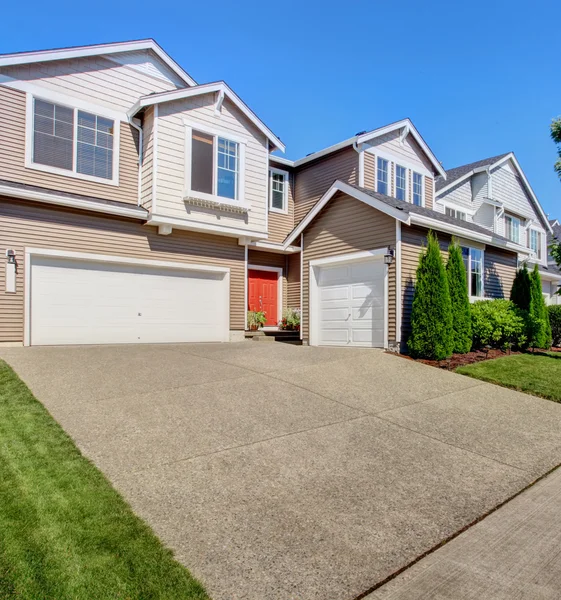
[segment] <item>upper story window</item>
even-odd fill
[[[420,206],[424,205],[423,204],[423,179],[422,175],[416,172],[412,172],[412,198],[413,204]]]
[[[541,232],[538,231],[531,228],[530,232],[529,247],[535,252],[538,259],[541,260],[542,256],[541,247],[542,246],[541,239]]]
[[[483,297],[483,250],[470,247],[461,247],[462,254],[467,276],[468,294],[470,297],[479,298]]]
[[[466,221],[466,213],[456,209],[448,207],[445,207],[445,214],[448,216],[462,220]]]
[[[388,160],[378,157],[377,160],[377,191],[383,194],[388,195],[389,191],[388,180],[389,182],[388,172],[389,168],[389,164]]]
[[[288,213],[288,172],[275,168],[271,168],[269,172],[270,176],[270,210],[274,212]]]
[[[508,239],[518,244],[520,243],[520,228],[521,222],[518,218],[511,215],[505,215],[505,234]]]
[[[396,165],[396,198],[400,200],[406,201],[407,197],[406,190],[407,182],[407,170],[404,166]]]
[[[29,166],[35,168],[45,167],[45,170],[56,173],[67,174],[96,181],[103,180],[107,183],[114,183],[115,170],[114,166],[115,162],[114,148],[115,142],[115,122],[110,119],[77,109],[64,106],[39,99],[33,99],[32,142]]]
[[[198,128],[194,123],[192,128],[186,121],[187,140],[186,195],[200,199],[218,202],[231,200],[237,203],[243,201],[244,143],[230,137],[226,132],[222,133],[213,132],[205,127]]]

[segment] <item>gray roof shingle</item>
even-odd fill
[[[446,171],[447,176],[446,180],[439,176],[435,181],[436,187],[436,191],[438,191],[444,187],[453,183],[474,169],[489,166],[511,153],[506,153],[488,158],[450,169]]]

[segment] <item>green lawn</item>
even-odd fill
[[[512,388],[552,400],[561,402],[561,353],[536,352],[535,354],[527,353],[495,359],[457,368],[456,372],[489,382]]]
[[[208,599],[202,586],[177,562],[144,522],[138,518],[95,466],[81,454],[72,441],[8,366],[0,360],[0,599],[15,598],[30,600],[179,599]]]

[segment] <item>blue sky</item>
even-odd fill
[[[555,147],[549,136],[549,121],[561,113],[561,64],[559,58],[559,26],[561,10],[560,0],[443,2],[315,1],[258,2],[206,1],[127,2],[102,0],[94,3],[58,2],[9,2],[3,9],[0,53],[153,37],[200,83],[224,79],[287,145],[286,157],[296,159],[358,133],[406,117],[411,118],[446,169],[508,151],[514,151],[547,213],[561,218],[561,183],[554,174]]]

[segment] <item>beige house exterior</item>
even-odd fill
[[[429,229],[437,231],[444,253],[453,235],[465,249],[473,300],[508,296],[519,259],[538,259],[535,248],[552,230],[513,154],[488,166],[447,185],[448,175],[409,119],[361,134],[292,162],[273,153],[286,150],[282,142],[224,81],[199,85],[152,40],[0,56],[0,248],[6,267],[0,270],[0,344],[57,344],[243,341],[248,309],[265,311],[268,326],[275,326],[287,308],[302,310],[301,341],[306,344],[381,347],[406,350],[417,262]],[[511,235],[512,221],[499,221],[497,210],[523,216],[525,237]]]

